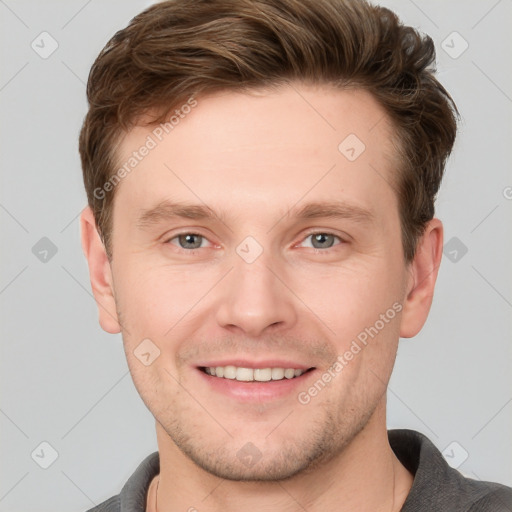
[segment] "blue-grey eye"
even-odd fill
[[[312,242],[312,246],[317,249],[327,249],[332,247],[335,243],[335,240],[338,236],[326,233],[316,233],[311,235],[307,238],[311,237]]]

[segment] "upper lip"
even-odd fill
[[[314,367],[312,365],[296,362],[290,360],[274,359],[259,360],[259,361],[243,359],[230,359],[228,360],[216,360],[203,362],[196,365],[199,367],[220,367],[231,366],[256,369],[273,368],[289,368],[307,370]]]

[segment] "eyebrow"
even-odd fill
[[[209,208],[205,205],[171,202],[169,199],[161,202],[154,207],[146,210],[142,210],[137,220],[137,226],[142,229],[150,227],[161,222],[175,218],[180,218],[202,220],[208,220],[212,221],[216,219],[223,221],[223,216],[216,215],[214,211]]]
[[[334,218],[347,219],[366,224],[374,222],[374,216],[371,210],[355,205],[341,202],[312,202],[307,204],[295,211],[289,210],[288,214],[298,219]]]
[[[203,204],[194,204],[164,200],[152,208],[141,211],[135,225],[141,229],[146,229],[162,222],[177,218],[196,220],[204,220],[212,222],[218,220],[225,224],[226,216],[224,212],[216,213],[210,208]],[[330,201],[326,202],[310,202],[299,208],[291,208],[280,217],[276,224],[286,217],[302,220],[325,218],[340,219],[347,219],[363,224],[370,224],[374,222],[375,217],[372,211],[356,205],[342,202]]]

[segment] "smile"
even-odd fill
[[[235,380],[243,382],[261,382],[276,381],[296,378],[313,369],[311,368],[306,370],[300,369],[276,367],[272,368],[251,368],[239,367],[228,365],[229,366],[206,367],[199,368],[208,375],[225,379]]]

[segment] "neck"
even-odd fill
[[[153,512],[170,512],[186,510],[205,512],[233,512],[241,509],[256,510],[260,512],[279,510],[286,512],[337,510],[341,512],[399,512],[413,483],[413,477],[398,460],[389,446],[385,421],[385,402],[378,407],[367,425],[342,451],[327,462],[316,465],[308,470],[284,481],[266,482],[237,482],[219,478],[198,467],[180,451],[160,425],[156,424],[158,445],[160,457],[160,474],[157,478],[158,488],[153,484],[154,496],[148,496],[148,502],[157,498],[158,509]]]

